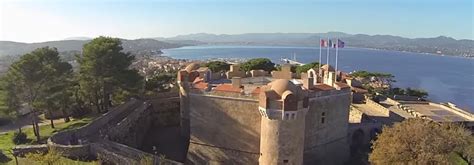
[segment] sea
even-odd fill
[[[435,102],[452,102],[461,108],[474,113],[474,59],[459,57],[393,51],[358,48],[340,48],[338,51],[338,69],[347,72],[363,70],[374,72],[379,72],[390,73],[395,76],[395,81],[394,86],[404,88],[408,87],[412,88],[423,89],[429,93],[428,99]],[[164,54],[162,55],[178,59],[206,60],[213,59],[235,59],[243,60],[255,58],[269,58],[275,63],[281,63],[281,58],[287,58],[291,59],[296,58],[297,62],[308,63],[319,60],[320,47],[294,47],[272,46],[236,46],[228,45],[226,46],[193,46],[162,50]],[[335,66],[336,53],[335,49],[330,48],[329,63]],[[326,64],[327,58],[327,49],[322,47],[322,62]]]

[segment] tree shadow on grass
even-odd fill
[[[12,160],[12,159],[6,156],[3,152],[4,151],[0,151],[0,163],[6,163]]]

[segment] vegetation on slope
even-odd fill
[[[409,119],[400,123],[396,123],[392,127],[384,126],[382,133],[378,135],[372,146],[373,150],[369,157],[370,164],[450,164],[452,160],[458,161],[460,160],[452,156],[458,154],[472,163],[474,159],[474,137],[472,136],[470,131],[458,125],[450,123],[440,123],[419,119]]]

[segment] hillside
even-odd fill
[[[169,38],[160,38],[164,40],[191,40],[203,42],[209,44],[225,44],[248,45],[264,45],[287,46],[318,46],[320,38],[339,38],[344,41],[348,47],[352,47],[369,48],[389,50],[404,51],[422,53],[429,53],[469,57],[474,57],[474,40],[458,40],[448,37],[443,36],[432,38],[415,38],[413,39],[396,36],[386,35],[380,35],[350,34],[339,32],[329,32],[327,33],[253,33],[230,35],[225,34],[217,35],[215,34],[201,33],[185,35],[181,35]]]
[[[37,43],[23,43],[7,41],[0,41],[0,56],[15,56],[24,54],[30,52],[34,49],[47,46],[52,47],[56,47],[59,52],[80,52],[84,44],[91,40],[62,40],[60,41],[53,41]],[[152,39],[144,39],[128,40],[122,39],[122,45],[125,52],[129,52],[136,55],[161,54],[161,49],[174,48],[191,45],[192,44],[171,43],[159,41]]]

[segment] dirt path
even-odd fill
[[[4,133],[9,131],[16,130],[20,127],[25,128],[32,127],[31,124],[31,120],[32,114],[31,114],[24,116],[9,124],[2,126],[0,126],[0,134],[4,134]],[[41,115],[36,117],[39,122],[40,127],[41,126],[46,125],[50,125],[50,120],[44,119],[44,116]],[[64,123],[64,119],[56,119],[58,120],[53,120],[54,124],[63,123]]]

